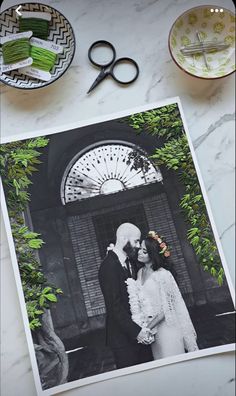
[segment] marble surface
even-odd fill
[[[53,6],[62,12],[72,23],[77,40],[77,50],[73,63],[65,76],[51,86],[41,90],[29,92],[18,90],[5,86],[1,86],[1,141],[9,140],[23,133],[29,136],[54,126],[55,130],[68,129],[69,124],[120,111],[174,96],[180,97],[212,209],[215,221],[232,278],[234,279],[234,236],[235,232],[234,201],[234,140],[234,112],[235,106],[234,75],[215,81],[203,81],[187,75],[178,69],[171,59],[167,47],[167,38],[170,27],[178,15],[187,9],[205,3],[201,0],[66,0],[44,0],[43,3]],[[199,396],[203,394],[210,396],[234,396],[234,357],[233,352],[221,355],[198,359],[123,377],[65,392],[65,396],[120,395],[140,396],[144,394],[164,396]],[[1,351],[2,365],[1,396],[35,396],[36,394],[26,341],[4,227],[2,224],[1,240],[1,334],[2,344]],[[109,78],[90,96],[86,95],[86,91],[96,76],[97,70],[90,65],[86,54],[91,43],[99,39],[109,39],[116,47],[118,55],[133,57],[140,65],[140,76],[136,83],[126,89],[118,86]],[[234,10],[231,0],[215,1],[214,4]],[[5,0],[2,5],[3,9],[16,4],[15,0]]]

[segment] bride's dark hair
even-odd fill
[[[165,257],[164,255],[160,253],[162,249],[159,244],[158,241],[149,236],[147,236],[144,240],[147,252],[151,260],[152,264],[152,268],[155,272],[156,271],[160,268],[164,268],[170,271],[175,278],[176,278],[176,273],[173,267],[172,261],[169,257]]]

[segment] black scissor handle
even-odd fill
[[[110,72],[110,74],[116,82],[117,82],[124,85],[129,84],[133,82],[138,78],[139,74],[139,67],[137,63],[132,59],[127,57],[124,57],[117,59],[111,67]],[[115,75],[114,70],[120,63],[128,63],[132,64],[135,68],[136,69],[136,73],[134,77],[130,80],[126,81],[119,80]]]
[[[110,42],[103,40],[98,40],[91,45],[88,51],[88,57],[91,63],[96,66],[105,68],[111,65],[114,61],[116,57],[116,52],[114,47]],[[92,51],[96,48],[94,47],[104,46],[109,47],[112,51],[112,57],[110,61],[104,64],[98,63],[93,60],[92,55]]]

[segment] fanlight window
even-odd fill
[[[162,176],[160,170],[153,165],[144,152],[136,146],[129,146],[122,142],[104,142],[103,144],[89,149],[89,150],[73,159],[66,171],[62,181],[61,196],[63,204],[104,194],[109,194],[143,185],[162,181]],[[137,162],[146,165],[140,167]]]

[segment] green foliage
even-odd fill
[[[41,248],[44,243],[39,234],[28,229],[24,221],[24,212],[30,199],[28,189],[31,183],[30,177],[33,172],[37,171],[37,167],[40,162],[38,158],[41,154],[40,149],[45,147],[48,143],[48,139],[39,136],[39,138],[5,144],[0,147],[0,154],[1,174],[3,182],[10,219],[13,237],[14,239],[19,268],[29,321],[31,330],[38,330],[41,326],[41,317],[45,309],[50,307],[50,303],[57,303],[57,295],[63,292],[54,286],[49,285],[43,273],[39,262],[36,255],[37,250]]]
[[[125,119],[138,133],[141,133],[144,129],[151,134],[155,136],[156,135],[159,137],[164,137],[168,139],[172,137],[176,137],[177,135],[182,133],[183,126],[178,107],[175,103],[174,105],[164,106],[158,109],[152,110],[145,112],[132,115]]]
[[[132,164],[131,169],[140,169],[142,170],[144,174],[149,171],[149,161],[145,158],[147,157],[142,156],[139,151],[135,150],[133,150],[128,154],[128,158],[126,162],[128,166],[129,165]]]
[[[138,132],[145,131],[164,140],[162,146],[156,150],[152,157],[156,165],[160,166],[164,165],[170,170],[176,171],[185,189],[185,193],[180,201],[180,206],[190,227],[187,233],[187,237],[190,243],[193,247],[200,263],[203,266],[204,270],[209,272],[212,276],[216,277],[219,285],[223,285],[224,273],[214,237],[212,231],[198,179],[186,136],[183,127],[177,104],[174,104],[143,113],[133,115],[125,120]]]

